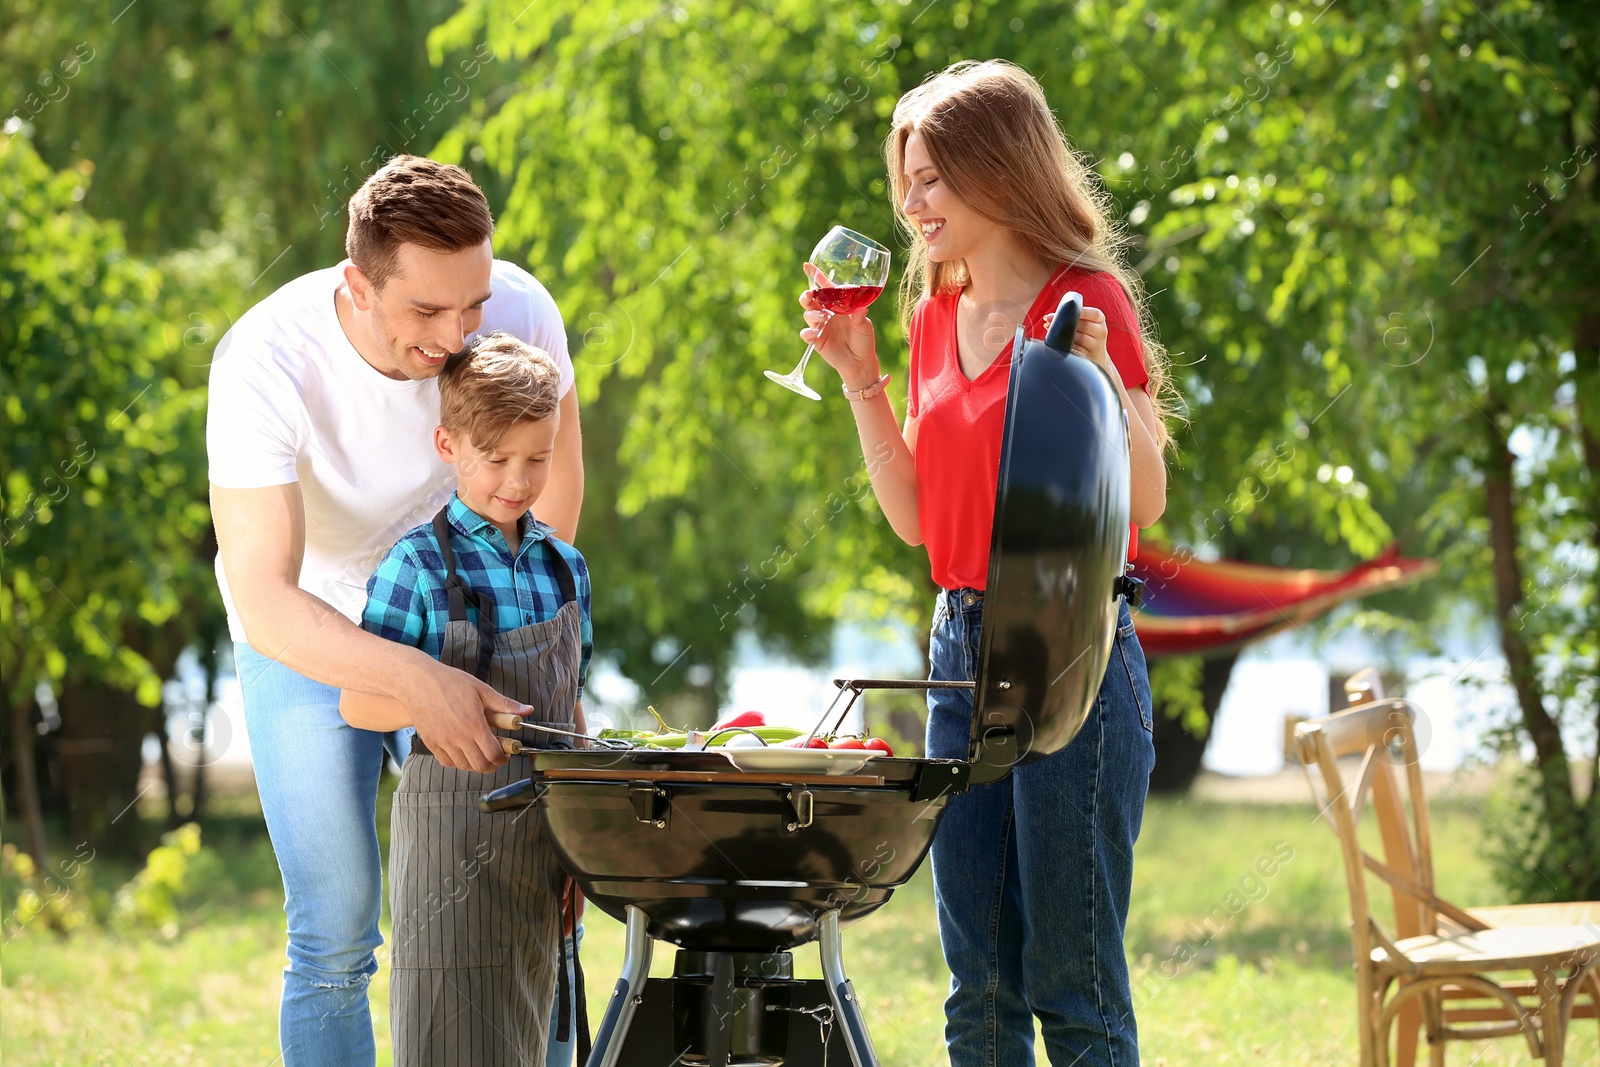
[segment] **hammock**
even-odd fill
[[[1402,558],[1393,544],[1380,557],[1341,572],[1285,568],[1224,560],[1207,562],[1148,544],[1140,546],[1132,574],[1146,582],[1143,608],[1135,613],[1136,629],[1147,657],[1221,653],[1262,639],[1286,627],[1307,624],[1346,601],[1406,585],[1438,572],[1433,560]]]

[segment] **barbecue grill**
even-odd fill
[[[767,1067],[824,1062],[829,1052],[846,1052],[856,1067],[877,1065],[862,1010],[843,967],[840,930],[882,906],[922,863],[949,798],[1064,748],[1093,706],[1113,642],[1119,595],[1137,599],[1137,583],[1125,576],[1129,501],[1128,430],[1115,388],[1100,367],[1067,354],[1079,310],[1071,294],[1045,341],[1029,340],[1018,329],[1007,406],[980,660],[975,683],[836,679],[845,710],[867,689],[961,687],[977,690],[968,760],[918,759],[802,749],[542,751],[530,778],[485,796],[485,811],[540,807],[560,861],[595,906],[626,924],[626,958],[588,1062],[591,1067],[639,1064]],[[795,980],[790,952],[818,940],[824,979]],[[673,979],[647,979],[652,946],[659,939],[679,946]]]

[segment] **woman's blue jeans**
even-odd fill
[[[1153,760],[1151,697],[1145,660],[1125,602],[1120,606],[1117,634],[1099,694],[1082,731],[1058,754],[1017,768],[1007,778],[951,799],[931,849],[941,945],[953,978],[946,1004],[946,1039],[952,1067],[1008,1067],[1033,1063],[1033,1017],[1038,1017],[1049,1060],[1056,1067],[1133,1067],[1140,1062],[1124,941],[1134,857]],[[930,642],[931,679],[973,680],[979,658],[983,597],[970,589],[940,592]],[[929,691],[928,756],[967,759],[972,721],[972,692],[965,690]]]

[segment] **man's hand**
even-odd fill
[[[485,683],[463,672],[434,661],[424,665],[416,684],[406,688],[405,704],[419,735],[441,764],[457,769],[488,773],[505,764],[508,759],[490,725],[502,725],[510,720],[494,719],[496,715],[519,716],[527,710],[525,706],[496,692]]]

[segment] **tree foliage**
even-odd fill
[[[95,182],[77,208],[23,218],[44,229],[114,219],[188,299],[105,328],[210,339],[275,283],[338,257],[343,198],[387,151],[418,150],[467,164],[489,193],[498,218],[497,254],[525,263],[551,287],[567,318],[583,404],[588,492],[579,541],[595,569],[598,645],[651,696],[717,701],[740,633],[814,657],[840,613],[878,615],[917,633],[930,589],[921,553],[896,542],[867,491],[849,412],[820,365],[821,405],[775,390],[758,372],[798,358],[800,262],[834,222],[892,238],[880,147],[897,96],[954,59],[1003,56],[1033,71],[1132,231],[1128,255],[1143,276],[1187,406],[1160,537],[1198,553],[1282,564],[1340,567],[1394,542],[1441,560],[1445,578],[1374,603],[1412,617],[1415,642],[1454,617],[1493,623],[1518,696],[1506,737],[1534,750],[1526,893],[1600,892],[1600,809],[1572,790],[1571,760],[1592,741],[1599,706],[1600,322],[1594,315],[1596,13],[1577,0],[1377,0],[1054,4],[1036,0],[739,4],[493,0],[417,2],[359,13],[317,4],[200,0],[159,10],[138,4],[115,22],[66,6],[9,23],[4,83],[43,158],[59,173],[85,159],[119,180]],[[903,397],[905,341],[888,298],[875,309],[884,363]],[[1159,687],[1192,712],[1195,666],[1178,664]],[[196,440],[177,438],[146,466],[202,464]],[[76,302],[91,312],[107,299],[92,289]]]
[[[193,557],[209,523],[202,478],[192,462],[203,431],[204,392],[164,346],[163,279],[155,270],[125,255],[114,223],[95,222],[77,207],[90,168],[53,175],[20,137],[0,141],[0,175],[7,212],[0,245],[0,347],[8,354],[0,372],[6,428],[4,607],[7,615],[0,661],[10,702],[27,697],[36,682],[92,673],[138,692],[147,703],[159,698],[159,679],[139,654],[127,652],[128,632],[164,624],[209,581],[208,560]]]
[[[1225,328],[1244,365],[1263,328],[1291,370],[1289,418],[1303,420],[1306,463],[1325,487],[1300,504],[1359,553],[1371,552],[1384,531],[1364,517],[1369,501],[1413,530],[1449,576],[1442,612],[1469,606],[1496,622],[1517,706],[1508,710],[1508,751],[1526,743],[1534,752],[1528,810],[1507,876],[1526,895],[1587,898],[1600,891],[1600,805],[1574,790],[1571,759],[1594,741],[1600,722],[1600,653],[1594,595],[1600,467],[1599,320],[1590,309],[1596,289],[1594,169],[1599,63],[1594,10],[1589,6],[1462,3],[1347,4],[1301,24],[1275,88],[1196,154],[1197,174],[1167,195],[1172,205],[1152,233],[1205,230],[1173,281],[1174,294],[1195,304],[1214,278],[1259,279],[1241,287]],[[1271,37],[1241,21],[1242,49],[1267,50]],[[1590,762],[1585,793],[1592,799],[1598,766]],[[1206,382],[1215,408],[1222,382]]]
[[[542,4],[470,2],[434,39],[457,47],[480,34],[525,63],[517,86],[499,108],[476,107],[440,151],[479,152],[513,192],[503,223],[602,325],[626,314],[628,343],[606,350],[584,385],[604,405],[620,392],[629,418],[616,444],[621,514],[664,504],[737,563],[761,546],[726,542],[722,515],[742,505],[750,528],[769,528],[818,485],[844,478],[857,458],[844,405],[814,408],[769,389],[754,370],[784,364],[796,321],[791,299],[809,240],[836,220],[887,236],[891,231],[877,149],[898,93],[953,59],[1002,54],[1038,73],[1076,145],[1093,160],[1135,233],[1130,253],[1147,281],[1189,405],[1164,534],[1234,556],[1317,565],[1373,556],[1394,539],[1444,559],[1456,581],[1384,600],[1442,616],[1469,604],[1499,623],[1519,702],[1517,732],[1537,751],[1538,877],[1564,893],[1594,893],[1600,869],[1600,819],[1572,793],[1563,725],[1598,704],[1592,600],[1595,493],[1587,457],[1600,461],[1600,441],[1581,412],[1600,327],[1582,316],[1593,281],[1594,15],[1582,5],[1439,3],[1080,5],[981,4],[782,4],[758,14],[733,4]],[[796,580],[837,600],[841,575],[904,574],[909,564],[867,503],[860,518],[798,560]],[[1531,613],[1525,573],[1563,566],[1572,583]],[[903,345],[892,326],[882,330],[889,368],[902,371]]]
[[[80,208],[92,166],[53,174],[22,136],[0,138],[0,307],[0,341],[6,460],[3,483],[4,573],[0,586],[0,669],[9,709],[32,708],[34,688],[43,682],[62,695],[61,718],[70,731],[122,715],[124,749],[131,727],[135,758],[146,724],[126,721],[140,705],[154,707],[182,649],[202,636],[216,597],[207,554],[198,550],[210,534],[203,465],[204,374],[182,360],[163,313],[173,296],[170,279],[126,254],[116,223],[95,221]],[[127,800],[104,792],[103,782],[86,779],[84,823],[103,826]],[[26,753],[31,723],[14,717],[9,742]],[[109,691],[133,696],[118,705],[97,704]]]

